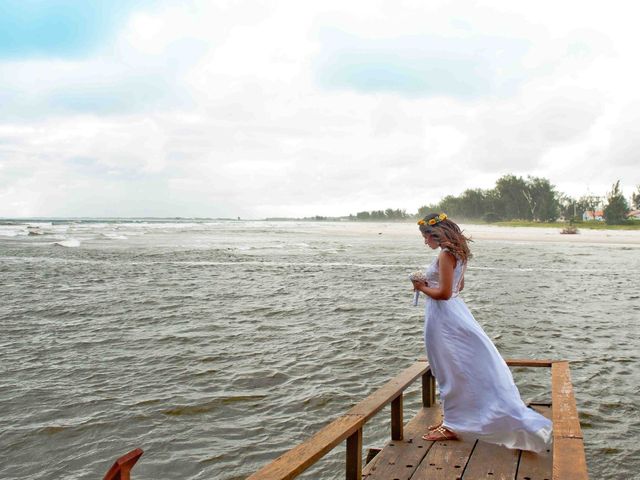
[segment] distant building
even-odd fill
[[[602,210],[596,210],[594,211],[585,211],[583,214],[583,221],[604,221],[604,215]]]
[[[628,215],[626,215],[628,219],[635,219],[640,220],[640,210],[631,210],[631,211],[626,214]]]

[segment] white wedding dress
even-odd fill
[[[458,295],[466,264],[458,259],[454,271],[452,298],[448,300],[435,300],[428,297],[426,302],[424,335],[428,360],[439,387],[444,415],[444,426],[464,438],[476,438],[510,448],[543,452],[548,449],[551,441],[552,426],[550,421],[524,404],[508,367],[494,345],[474,318],[464,302]],[[437,258],[426,270],[428,287],[438,288],[439,267]]]

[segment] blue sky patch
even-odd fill
[[[481,36],[450,38],[422,35],[382,39],[378,38],[360,38],[335,30],[324,30],[320,37],[323,48],[316,60],[316,80],[323,87],[329,89],[348,89],[366,93],[391,92],[409,96],[450,96],[465,99],[512,93],[526,76],[521,62],[529,47],[528,42],[518,39]]]
[[[0,58],[51,57],[65,58],[70,57],[81,57],[90,53],[109,40],[122,25],[133,10],[155,3],[149,0],[138,1],[128,0],[1,0],[0,5]]]

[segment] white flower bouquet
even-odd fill
[[[422,281],[426,282],[427,279],[425,274],[421,271],[415,271],[409,275],[409,279],[412,281]],[[420,293],[417,289],[414,293],[413,304],[413,306],[417,306]]]

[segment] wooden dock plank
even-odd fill
[[[370,480],[388,480],[392,479],[405,480],[410,479],[420,463],[434,443],[425,441],[421,438],[428,426],[437,423],[441,420],[441,413],[439,407],[422,408],[414,418],[405,426],[403,441],[390,441],[372,462],[371,466],[367,466],[363,472],[363,479]]]
[[[479,441],[476,446],[470,459],[464,471],[462,478],[466,480],[492,479],[493,480],[514,480],[517,470],[520,451],[505,448],[501,446]]]
[[[411,480],[459,480],[462,476],[464,470],[474,449],[476,442],[475,440],[470,441],[459,440],[455,441],[443,441],[435,442],[411,478]]]
[[[582,435],[569,369],[569,363],[565,361],[553,362],[551,369],[552,385],[553,419],[554,428],[553,437],[553,480],[588,480],[588,475]]]
[[[423,409],[403,428],[403,391],[420,376],[427,387],[433,386],[428,363],[424,361],[417,362],[302,444],[286,453],[251,476],[248,480],[281,480],[294,478],[347,438],[347,478],[368,480],[442,480],[446,479],[467,480],[588,480],[582,434],[567,362],[563,361],[507,359],[508,365],[518,367],[552,367],[552,405],[537,405],[533,407],[554,421],[553,450],[546,455],[510,450],[503,447],[474,440],[464,441],[425,442],[421,437],[427,430],[428,425],[438,423],[442,416],[441,408],[433,402],[434,389],[423,388]],[[391,402],[391,433],[394,438],[361,470],[362,429],[366,421]]]
[[[584,447],[582,439],[572,438],[558,438],[554,440],[553,452],[563,452],[554,458],[552,480],[588,480],[588,475]]]
[[[520,460],[516,480],[551,480],[553,464],[553,454],[549,451],[545,454],[539,454],[528,451],[521,451]],[[533,408],[547,418],[552,419],[552,407],[548,405],[532,405]]]
[[[554,435],[559,437],[582,438],[582,434],[575,402],[573,387],[571,381],[568,362],[563,361],[561,362],[554,362],[551,373],[552,379],[552,394]]]

